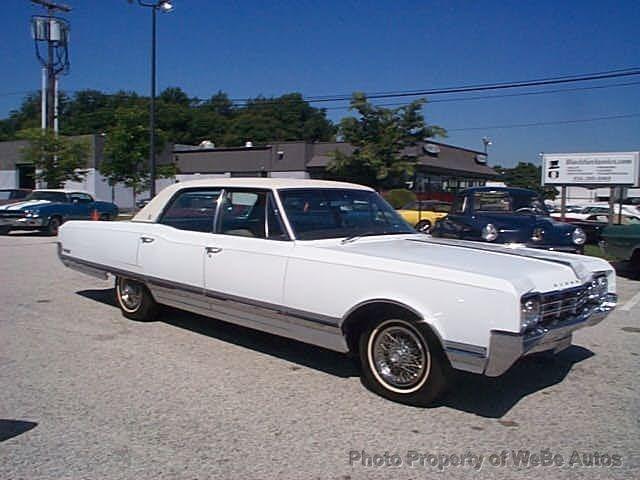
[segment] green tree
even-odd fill
[[[19,108],[10,112],[9,117],[0,121],[0,141],[10,140],[14,140],[18,138],[22,135],[22,130],[26,130],[35,129],[39,127],[41,123],[40,110],[40,93],[29,93],[23,100]]]
[[[427,137],[446,136],[446,131],[439,126],[427,126],[421,109],[426,101],[422,99],[411,102],[407,105],[392,109],[376,106],[370,103],[364,93],[354,93],[351,102],[351,110],[357,111],[358,117],[347,117],[340,122],[339,131],[343,138],[355,147],[351,156],[337,151],[333,155],[333,159],[328,166],[328,170],[333,178],[363,183],[377,188],[397,185],[401,179],[413,176],[417,158],[410,155],[407,149]]]
[[[245,107],[236,111],[229,125],[228,131],[223,140],[223,144],[231,146],[243,145],[247,140],[256,143],[265,143],[273,141],[290,141],[295,140],[318,141],[326,141],[331,139],[335,132],[335,128],[327,118],[324,110],[312,107],[299,93],[293,93],[274,98],[259,97],[248,101]]]
[[[101,174],[106,177],[110,187],[122,182],[126,186],[132,188],[134,206],[137,195],[148,188],[150,174],[148,158],[149,154],[149,139],[148,116],[145,112],[130,108],[121,108],[116,111],[116,124],[107,131],[104,149],[104,158],[99,168]],[[156,155],[163,150],[166,140],[164,132],[156,131]],[[164,166],[157,169],[158,177],[164,176],[168,177],[175,175],[175,168]]]
[[[87,139],[74,139],[56,135],[52,130],[30,129],[20,132],[20,138],[27,140],[28,144],[22,150],[22,158],[25,162],[35,164],[37,178],[46,183],[48,188],[61,188],[66,181],[81,181],[87,173],[87,162],[90,155],[91,147]]]
[[[180,105],[187,107],[189,106],[191,102],[189,97],[181,88],[177,87],[168,87],[160,93],[159,98],[158,96],[159,101],[169,104],[173,104]]]
[[[249,101],[244,107],[236,107],[225,92],[219,91],[204,101],[189,97],[183,90],[177,87],[170,87],[161,92],[157,100],[157,125],[173,143],[197,144],[203,140],[211,140],[219,146],[238,146],[249,140],[259,143],[290,140],[324,141],[332,139],[335,133],[335,126],[327,118],[324,110],[312,107],[298,92],[274,98],[259,97]],[[149,110],[150,99],[129,91],[119,91],[110,95],[97,90],[88,89],[76,92],[70,98],[61,91],[59,112],[61,133],[65,135],[74,135],[104,133],[115,127],[118,123],[117,112],[124,108],[145,116]],[[16,131],[40,126],[40,93],[32,93],[25,98],[19,109],[11,112],[9,118],[0,121],[0,140],[11,140],[16,138]]]
[[[524,188],[536,191],[541,194],[544,198],[554,199],[556,195],[556,189],[548,186],[544,187],[541,184],[541,167],[529,162],[519,162],[514,168],[504,168],[500,166],[495,166],[494,170],[501,174],[501,179],[507,186],[514,187]]]

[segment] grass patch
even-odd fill
[[[603,253],[597,245],[585,245],[584,254],[587,255],[596,257],[601,258],[610,262],[616,261],[617,258]]]

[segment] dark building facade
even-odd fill
[[[322,142],[310,143],[299,141],[297,142],[281,142],[263,146],[254,146],[249,143],[243,147],[221,148],[199,147],[176,145],[173,152],[174,160],[180,172],[177,180],[184,180],[198,176],[249,176],[315,178],[327,178],[327,167],[332,160],[332,155],[336,150],[349,155],[353,150],[353,146],[343,142]],[[458,147],[438,142],[426,141],[406,150],[404,154],[416,158],[417,168],[414,178],[406,179],[408,185],[422,196],[438,198],[469,186],[482,186],[488,181],[497,179],[498,175],[487,163],[487,156],[482,152]]]

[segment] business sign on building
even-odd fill
[[[543,154],[542,185],[619,185],[636,186],[640,185],[639,152],[613,152],[609,153],[583,153],[561,154]]]

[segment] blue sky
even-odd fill
[[[175,12],[159,16],[158,87],[179,86],[192,96],[207,97],[220,88],[234,99],[296,91],[308,96],[352,93],[356,90],[368,92],[423,89],[577,74],[640,66],[640,1],[633,0],[606,2],[590,0],[574,1],[464,1],[460,0],[402,1],[247,1],[175,0]],[[520,128],[487,128],[497,126],[640,114],[640,84],[539,95],[464,101],[433,102],[424,108],[427,121],[451,130],[446,142],[482,150],[482,136],[491,137],[490,163],[510,166],[520,161],[538,162],[538,152],[609,151],[640,150],[640,116],[580,123]],[[110,92],[120,89],[149,93],[150,12],[124,0],[65,0],[74,10],[66,16],[72,24],[70,74],[61,80],[62,90],[92,88]],[[40,72],[29,31],[29,16],[42,11],[27,0],[5,0],[0,31],[0,56],[4,70],[0,83],[0,118],[19,105],[22,97],[11,93],[39,89]],[[640,76],[578,85],[582,87],[640,82]],[[348,112],[341,101],[327,111],[331,119],[338,120]],[[462,95],[431,97],[435,101]]]

